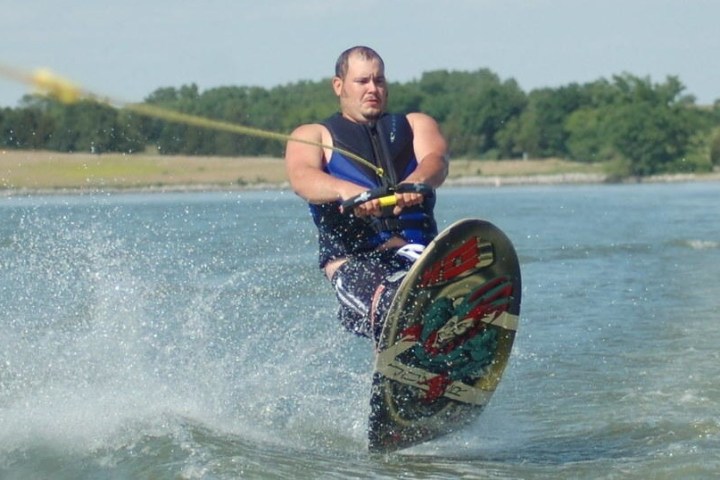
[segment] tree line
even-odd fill
[[[525,93],[514,79],[504,80],[487,68],[471,72],[439,70],[424,73],[419,79],[403,83],[390,83],[389,110],[397,112],[421,111],[435,117],[449,141],[453,158],[491,159],[540,158],[556,157],[583,162],[605,162],[617,176],[709,171],[720,164],[720,100],[712,106],[698,106],[677,77],[671,76],[659,83],[627,73],[583,84],[574,83],[556,88],[542,88]],[[0,109],[0,144],[3,148],[26,149],[44,149],[67,152],[141,152],[152,149],[162,154],[245,156],[282,156],[285,145],[275,140],[210,130],[141,116],[127,110],[88,100],[66,105],[45,97],[27,95],[18,107]],[[185,113],[280,133],[289,133],[299,124],[321,120],[337,111],[337,101],[327,80],[305,81],[272,88],[229,86],[200,91],[196,84],[159,88],[146,97],[145,103]]]

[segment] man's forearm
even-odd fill
[[[405,179],[403,183],[424,183],[436,188],[440,186],[444,181],[448,174],[448,162],[445,157],[437,154],[429,154],[421,161],[416,170]]]

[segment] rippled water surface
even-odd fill
[[[521,323],[512,357],[498,391],[479,421],[459,433],[394,455],[374,456],[366,453],[366,428],[372,359],[370,344],[341,330],[334,320],[335,298],[315,266],[315,232],[303,203],[287,191],[0,197],[0,479],[189,478],[555,478],[710,478],[720,470],[720,349],[720,261],[719,184],[700,184],[486,188],[446,188],[439,190],[438,219],[442,227],[462,217],[480,217],[495,223],[512,238],[522,261],[524,290]]]

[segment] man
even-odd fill
[[[339,317],[344,326],[355,333],[377,340],[381,330],[384,313],[401,279],[421,250],[438,233],[433,214],[434,198],[432,191],[443,183],[448,171],[447,146],[436,122],[425,114],[390,115],[385,112],[388,96],[383,60],[373,49],[357,45],[343,52],[338,59],[332,87],[339,100],[340,112],[320,123],[302,125],[292,133],[291,137],[301,141],[288,141],[285,155],[287,172],[293,190],[308,202],[319,233],[320,267],[333,285],[340,305]],[[382,206],[377,198],[354,206],[351,212],[343,211],[341,203],[377,187],[387,187],[395,196],[395,206]]]

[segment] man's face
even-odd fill
[[[348,61],[348,69],[345,78],[334,77],[333,82],[333,88],[340,101],[341,112],[346,118],[359,123],[366,123],[375,120],[385,111],[388,93],[383,68],[378,60],[369,60],[357,55],[351,55]]]

